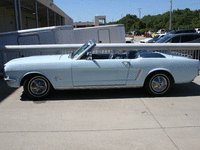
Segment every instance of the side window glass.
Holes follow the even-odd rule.
[[[172,43],[172,39],[170,39],[165,43]]]
[[[188,42],[194,40],[194,36],[193,35],[191,36],[182,36],[181,39],[181,43]]]
[[[180,36],[177,36],[172,38],[171,43],[179,43],[180,41]]]
[[[195,38],[193,39],[197,39],[200,38],[200,35],[195,35]]]

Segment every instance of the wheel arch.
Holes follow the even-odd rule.
[[[37,75],[45,77],[49,82],[51,85],[52,87],[52,84],[48,78],[47,76],[40,72],[29,72],[25,74],[24,75],[21,80],[20,85],[20,86],[24,86],[23,85],[26,79],[28,79],[28,78],[33,76],[37,76]]]
[[[153,69],[155,70],[151,70],[148,74],[145,80],[144,85],[146,82],[146,80],[147,82],[149,78],[153,75],[157,73],[162,73],[166,74],[171,78],[173,83],[175,83],[174,77],[172,75],[169,70],[165,69]]]

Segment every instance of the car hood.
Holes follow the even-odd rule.
[[[33,56],[20,58],[14,59],[10,61],[7,63],[5,64],[7,65],[12,64],[16,64],[14,65],[19,64],[34,63],[34,62],[37,63],[54,62],[57,62],[61,60],[62,57],[63,59],[63,55],[44,55],[42,56]],[[65,59],[69,59],[69,55],[65,55],[64,57]]]
[[[140,42],[145,42],[145,43],[153,38],[146,38],[148,39],[140,40]]]

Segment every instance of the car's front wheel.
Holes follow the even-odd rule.
[[[43,98],[49,94],[52,88],[50,82],[45,77],[38,75],[37,76],[33,76],[26,79],[23,86],[24,87],[24,91],[27,96],[32,99],[39,99]]]
[[[164,95],[169,91],[171,87],[173,82],[172,83],[172,78],[168,75],[165,73],[157,73],[150,75],[147,79],[145,83],[145,87],[149,94],[155,96],[160,96]]]

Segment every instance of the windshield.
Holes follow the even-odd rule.
[[[154,42],[158,40],[160,35],[157,35],[155,36],[151,39],[147,42],[150,43]]]
[[[85,44],[73,53],[72,54],[72,58],[76,58],[85,50],[86,50],[87,47],[89,47],[88,43]]]
[[[85,56],[86,52],[92,52],[92,51],[96,45],[95,42],[95,40],[91,40],[89,41],[82,46],[70,55],[71,59],[76,59],[74,60],[81,59],[83,56],[84,54]]]
[[[173,30],[169,32],[165,35],[167,35],[177,33]]]
[[[165,36],[161,38],[157,41],[155,42],[158,43],[164,43],[171,37],[166,35]]]
[[[160,35],[157,35],[153,37],[153,39],[157,39]]]

